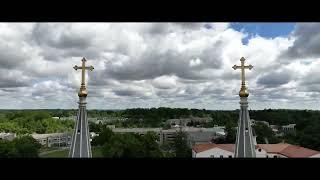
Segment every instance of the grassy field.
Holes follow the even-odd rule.
[[[47,152],[42,152],[40,155],[41,158],[67,158],[68,156],[69,149],[62,149],[64,150],[59,150],[49,151],[46,153]],[[94,158],[97,157],[103,157],[101,152],[100,148],[93,147],[92,150],[92,155]]]

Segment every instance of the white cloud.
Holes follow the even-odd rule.
[[[80,85],[81,72],[73,70],[73,65],[80,65],[83,56],[88,59],[87,63],[95,67],[94,71],[88,72],[87,79],[89,83],[88,108],[116,108],[161,106],[194,107],[210,109],[236,109],[239,105],[238,93],[240,86],[240,70],[234,71],[231,67],[235,64],[240,64],[239,59],[243,56],[247,59],[246,64],[251,64],[255,67],[246,74],[250,95],[250,108],[288,107],[311,108],[316,106],[314,99],[320,95],[320,81],[318,77],[320,57],[314,57],[318,54],[312,50],[313,56],[306,58],[300,56],[291,60],[283,55],[289,48],[291,53],[302,48],[299,42],[309,38],[304,38],[305,33],[319,26],[305,26],[299,25],[298,31],[288,38],[278,37],[273,39],[255,36],[248,40],[248,44],[244,45],[241,40],[248,35],[230,28],[229,23],[43,23],[39,24],[23,23],[0,23],[0,93],[2,102],[6,102],[1,108],[76,108],[77,92]]]
[[[200,65],[202,62],[199,58],[195,59],[191,59],[190,64],[189,62],[189,66],[191,66],[191,67]]]

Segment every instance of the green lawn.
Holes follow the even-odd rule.
[[[66,158],[68,157],[69,149],[65,149],[63,150],[57,150],[50,152],[47,153],[43,152],[43,154],[39,156],[42,158]],[[92,155],[94,158],[97,157],[103,157],[101,151],[101,149],[99,148],[93,147],[92,150]]]

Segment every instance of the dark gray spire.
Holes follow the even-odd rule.
[[[87,118],[86,104],[85,99],[86,101],[86,97],[79,97],[79,106],[75,127],[74,132],[72,138],[72,142],[69,154],[69,157],[76,158],[88,158],[92,157],[91,147],[90,142],[90,137]]]
[[[241,97],[240,104],[240,109],[238,125],[236,142],[235,153],[235,157],[256,157],[255,151],[255,147],[253,135],[251,125],[248,108],[248,104],[247,97]]]
[[[251,65],[245,65],[245,58],[240,58],[241,64],[240,66],[235,65],[234,64],[233,69],[241,69],[241,78],[242,82],[241,84],[241,88],[239,92],[240,100],[240,111],[239,116],[237,133],[236,142],[235,153],[235,157],[256,157],[255,150],[255,141],[252,132],[251,123],[249,115],[248,107],[248,103],[247,99],[249,95],[249,93],[246,86],[245,79],[245,68],[250,70],[254,67]]]

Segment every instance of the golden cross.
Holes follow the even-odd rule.
[[[245,69],[249,69],[250,70],[254,67],[251,65],[244,65],[245,58],[243,57],[239,60],[241,61],[241,65],[239,66],[235,65],[232,67],[234,70],[239,69],[241,69],[241,81],[242,79],[241,89],[239,93],[240,97],[248,97],[249,93],[247,91],[245,84]]]
[[[76,65],[73,68],[76,70],[81,69],[82,71],[82,76],[81,85],[79,93],[80,98],[82,96],[87,96],[87,93],[85,85],[85,70],[87,69],[91,71],[95,68],[92,66],[85,67],[87,66],[85,66],[85,62],[87,61],[84,57],[82,60],[82,66],[80,67]]]
[[[234,70],[239,69],[241,69],[241,75],[242,85],[245,85],[245,69],[249,69],[250,70],[254,67],[251,65],[247,65],[249,66],[244,65],[245,58],[243,57],[239,60],[241,61],[241,65],[239,66],[235,65],[232,67]]]

